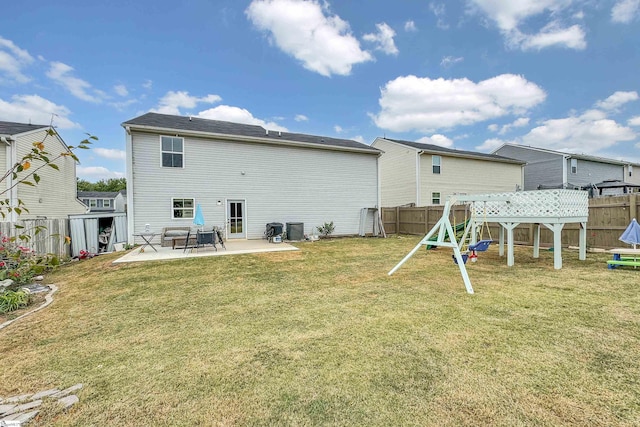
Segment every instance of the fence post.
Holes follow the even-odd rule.
[[[424,209],[424,234],[426,234],[428,233],[430,229],[428,225],[429,225],[429,210],[428,206],[425,206]]]
[[[396,234],[400,234],[400,208],[398,205],[395,210],[396,210],[395,215],[395,223],[396,221],[395,228],[395,232]]]
[[[629,223],[634,218],[638,219],[637,214],[637,195],[635,194],[630,194],[629,203],[629,215],[630,213]]]

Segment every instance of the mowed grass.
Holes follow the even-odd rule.
[[[640,270],[607,270],[606,255],[588,254],[588,261],[580,262],[576,251],[564,251],[564,269],[553,270],[553,252],[542,251],[540,259],[531,259],[531,248],[516,248],[516,265],[509,269],[494,245],[468,268],[476,294],[468,296],[450,250],[420,251],[391,278],[386,274],[421,238],[395,235],[387,239],[339,239],[299,244],[300,251],[114,265],[115,254],[68,265],[46,279],[60,286],[53,305],[0,331],[0,397],[83,383],[79,403],[64,415],[46,407],[35,425],[122,426],[161,425],[288,425],[425,426],[496,425],[521,426],[592,425],[640,425]]]

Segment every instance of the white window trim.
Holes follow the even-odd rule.
[[[103,199],[103,208],[108,208],[112,207],[111,204],[111,199]]]
[[[195,216],[196,205],[196,201],[195,197],[172,197],[171,199],[170,212],[170,218],[173,220],[189,219],[193,219]],[[191,217],[187,217],[183,216],[184,217],[175,217],[174,214],[174,201],[177,200],[187,200],[189,199],[193,200],[193,207],[191,208],[193,212]],[[185,208],[184,207],[180,209],[182,209],[184,212]]]
[[[439,155],[432,155],[432,174],[441,174],[442,166],[442,157]],[[435,172],[434,169],[437,165],[438,169],[438,172]],[[435,159],[438,159],[438,164],[435,163]]]
[[[185,138],[175,135],[160,135],[159,138],[160,162],[160,167],[167,169],[185,169]],[[177,138],[182,140],[182,152],[164,151],[162,147],[162,137],[171,138]],[[178,168],[179,167],[169,167],[163,165],[163,153],[180,154],[182,155],[182,167]]]
[[[431,195],[431,204],[434,205],[440,205],[442,200],[442,193],[440,192],[432,192]],[[438,200],[438,204],[434,202],[436,193],[438,195],[437,200]]]
[[[93,208],[97,208],[97,199],[93,198],[92,199],[88,199],[89,203],[89,207]]]

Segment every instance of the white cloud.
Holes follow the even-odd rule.
[[[344,130],[341,126],[337,125],[334,126],[334,131],[337,133],[342,133]]]
[[[491,138],[484,141],[484,143],[480,145],[475,147],[476,150],[481,151],[489,152],[493,151],[501,146],[505,143],[510,141],[506,141],[499,139],[495,138]]]
[[[455,64],[463,61],[465,59],[462,57],[445,56],[441,61],[440,64],[443,67],[448,67]]]
[[[197,116],[202,118],[225,121],[255,125],[261,126],[268,130],[283,131],[288,131],[286,127],[281,126],[274,122],[267,122],[261,119],[254,117],[248,110],[237,107],[224,105],[220,105],[220,106],[199,112]]]
[[[417,28],[414,21],[413,20],[409,20],[405,22],[404,26],[404,30],[407,32],[413,32],[417,31]]]
[[[430,137],[425,136],[417,140],[417,142],[435,145],[447,148],[453,147],[453,140],[441,134],[435,134]]]
[[[97,147],[90,150],[99,156],[105,158],[112,160],[124,160],[126,157],[126,153],[124,150],[110,149],[103,148]]]
[[[569,10],[573,0],[526,0],[510,1],[488,0],[468,0],[468,4],[473,8],[479,9],[495,23],[505,38],[507,45],[514,48],[529,49],[541,49],[554,46],[581,50],[586,48],[585,33],[581,26],[575,25],[565,28],[561,20],[562,12]],[[541,16],[543,20],[548,16],[546,24],[540,29],[538,33],[526,34],[520,28],[530,23],[531,18],[537,18]]]
[[[169,91],[160,100],[157,108],[150,110],[153,112],[164,114],[182,115],[181,114],[180,108],[193,109],[200,103],[212,104],[222,100],[221,96],[210,94],[203,97],[191,96],[187,91]]]
[[[253,0],[245,12],[255,27],[269,34],[269,40],[284,52],[299,60],[306,69],[316,72],[324,76],[339,75],[350,75],[353,65],[373,60],[371,54],[361,49],[358,41],[352,34],[348,23],[336,15],[330,15],[327,2],[320,3],[316,0]]]
[[[492,132],[497,132],[499,129],[499,125],[497,124],[491,124],[487,126],[487,129]]]
[[[45,75],[55,82],[69,91],[74,96],[82,100],[90,102],[98,103],[102,101],[100,94],[92,88],[92,85],[84,80],[71,75],[74,69],[69,65],[59,62],[50,62],[50,68]],[[95,94],[89,94],[90,90]]]
[[[33,57],[25,50],[18,47],[10,40],[0,37],[0,83],[5,79],[11,82],[26,83],[31,80],[28,76],[23,73],[22,70],[34,61]]]
[[[462,125],[468,125],[512,114],[522,114],[545,100],[546,94],[540,87],[521,76],[510,74],[504,74],[477,83],[465,78],[446,80],[442,78],[437,79],[421,78],[412,75],[399,77],[387,83],[381,90],[381,96],[379,100],[381,111],[372,117],[378,127],[400,132],[413,130],[425,132]]]
[[[307,116],[301,114],[297,114],[294,119],[297,122],[307,121],[309,120]]]
[[[535,49],[540,50],[544,48],[555,46],[562,46],[577,50],[582,50],[586,48],[585,33],[580,25],[574,25],[568,28],[562,28],[558,22],[553,21],[547,25],[537,34],[524,37],[521,43],[521,48],[524,50]]]
[[[530,121],[530,119],[526,117],[522,117],[517,119],[513,122],[509,124],[503,125],[500,129],[498,133],[502,135],[510,131],[511,129],[516,128],[523,127],[528,125]]]
[[[612,147],[619,142],[633,140],[638,136],[631,128],[624,126],[611,119],[603,118],[602,113],[598,115],[594,109],[579,115],[558,119],[546,120],[523,136],[511,141],[520,144],[560,151],[591,154],[596,154]],[[490,146],[495,146],[499,140],[489,140],[477,149],[485,149]],[[499,141],[502,143],[507,141]]]
[[[640,8],[640,0],[619,0],[613,7],[611,13],[611,18],[613,22],[624,23],[626,24],[629,23],[639,16]]]
[[[101,180],[107,180],[113,178],[121,178],[125,177],[125,174],[121,172],[113,171],[101,166],[95,166],[89,167],[77,166],[76,173],[77,171],[78,178],[86,180],[91,182],[95,182]]]
[[[376,24],[378,32],[374,34],[375,33],[366,34],[362,37],[366,41],[371,42],[376,44],[376,50],[380,50],[389,55],[397,55],[399,52],[394,42],[394,38],[396,34],[394,30],[387,24],[385,22]]]
[[[125,85],[121,84],[114,86],[114,90],[118,95],[123,97],[127,96],[129,92],[128,91]]]
[[[597,107],[607,110],[614,110],[618,108],[628,102],[637,101],[640,97],[636,91],[617,91],[603,101],[598,101],[596,104]]]
[[[366,144],[364,137],[360,135],[357,135],[350,138],[350,139],[361,143]]]
[[[640,126],[640,116],[636,116],[628,120],[628,122],[627,122],[629,126]]]
[[[147,79],[142,85],[143,88],[149,90],[152,88],[153,84],[152,80]]]
[[[429,4],[429,8],[434,15],[436,16],[437,20],[436,24],[437,28],[442,29],[448,29],[449,25],[444,21],[445,13],[446,15],[445,8],[445,3],[433,3],[433,2]]]
[[[53,125],[61,129],[81,128],[79,124],[75,123],[68,117],[71,113],[67,107],[59,105],[37,95],[13,95],[10,102],[0,99],[0,116],[3,120],[24,123],[42,124],[45,125],[50,123],[53,114]]]

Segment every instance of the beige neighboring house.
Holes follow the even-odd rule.
[[[378,137],[371,146],[384,152],[380,158],[381,206],[386,207],[408,205],[423,206],[444,204],[448,197],[455,194],[474,194],[515,191],[523,188],[523,167],[526,162],[497,155],[451,149],[429,144]]]
[[[46,219],[67,218],[69,214],[81,214],[86,212],[87,208],[77,197],[76,170],[76,163],[70,156],[64,156],[54,161],[59,170],[46,166],[36,173],[42,178],[37,185],[33,186],[18,184],[12,188],[14,181],[10,175],[0,185],[2,193],[1,198],[10,200],[11,205],[16,206],[19,198],[30,212],[24,212],[18,216],[15,212],[9,213],[5,218],[0,220],[14,222],[20,219]],[[49,153],[51,160],[69,149],[59,135],[47,136],[49,125],[37,125],[0,121],[0,164],[5,172],[32,150],[35,142],[44,142],[45,150]],[[42,163],[34,162],[31,168],[36,168]]]

